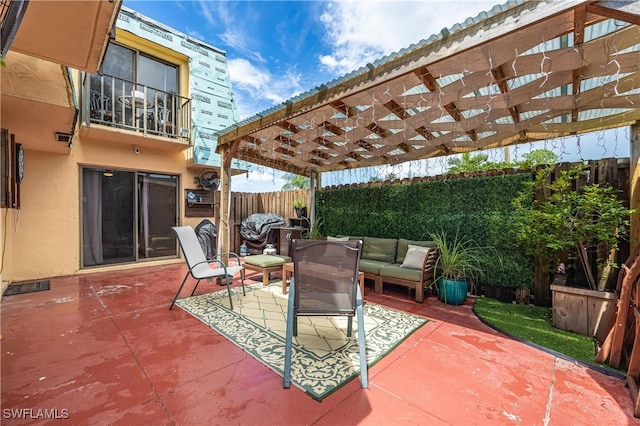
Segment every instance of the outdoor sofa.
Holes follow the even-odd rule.
[[[347,236],[343,235],[336,237],[326,237],[329,239],[333,238],[342,239],[363,240],[363,245],[360,262],[360,271],[364,273],[364,278],[373,280],[375,293],[382,293],[384,283],[400,285],[415,289],[415,301],[422,304],[424,296],[424,289],[432,285],[434,278],[434,268],[438,253],[434,241],[420,241],[401,238],[397,239],[371,237]]]

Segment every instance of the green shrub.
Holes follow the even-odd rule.
[[[517,246],[514,231],[514,219],[513,199],[524,189],[524,183],[533,180],[529,173],[494,176],[450,179],[407,184],[350,188],[324,189],[317,192],[316,213],[323,218],[322,235],[354,235],[387,238],[404,238],[418,240],[428,239],[429,235],[442,232],[472,239],[482,246],[491,247],[502,260],[502,265],[488,266],[486,284],[508,287],[531,288],[533,281],[533,258],[525,253]]]

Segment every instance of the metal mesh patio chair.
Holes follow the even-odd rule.
[[[169,109],[162,106],[158,106],[155,117],[155,121],[154,125],[155,127],[155,131],[162,133],[170,134],[170,135],[174,133],[174,123],[172,117],[172,111]]]
[[[240,273],[243,292],[245,296],[244,279],[244,268],[238,255],[234,253],[220,253],[216,255],[214,259],[207,260],[193,228],[188,226],[171,227],[176,234],[189,269],[170,305],[171,310],[189,275],[197,280],[196,284],[191,294],[193,296],[201,279],[205,279],[224,278],[227,287],[231,310],[233,306],[230,287],[230,282],[237,273]],[[233,256],[237,258],[238,265],[228,266],[221,260],[224,255]],[[216,268],[211,267],[210,263],[216,263]]]
[[[368,388],[368,379],[364,330],[363,303],[358,279],[359,263],[362,241],[357,240],[345,241],[303,240],[293,239],[292,244],[294,263],[294,271],[289,293],[286,332],[284,382],[284,388],[290,388],[292,342],[298,331],[297,320],[298,316],[348,316],[347,336],[352,337],[353,317],[357,315],[357,328],[359,348],[361,387]]]

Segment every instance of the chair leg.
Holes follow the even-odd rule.
[[[246,296],[245,288],[244,283],[245,273],[245,269],[241,270],[241,284],[243,292],[243,296]]]
[[[297,324],[298,324],[297,320],[297,316],[295,312],[293,314],[293,336],[296,336],[297,338]]]
[[[289,295],[288,304],[286,331],[285,354],[285,362],[283,378],[283,388],[290,389],[291,375],[292,342],[294,331],[294,323],[295,319],[294,306],[294,289],[292,285]]]
[[[175,296],[172,301],[169,309],[172,310],[172,308],[174,304],[178,297],[178,296],[184,285],[188,276],[189,276],[189,273],[187,273],[184,278]]]
[[[360,360],[361,382],[361,388],[368,388],[368,373],[367,366],[366,349],[364,323],[363,307],[362,298],[358,287],[357,294],[357,313],[358,329],[359,351]]]
[[[195,285],[193,290],[192,291],[191,296],[193,296],[194,295],[198,285],[200,281],[200,278],[196,283],[196,285]]]
[[[420,283],[416,284],[416,288],[415,299],[417,303],[423,303],[424,297],[424,283],[422,282],[418,282]]]
[[[230,309],[233,310],[233,305],[231,292],[230,283],[230,278],[231,277],[227,276],[225,278],[228,294],[229,299],[230,303]]]
[[[354,317],[350,316],[348,318],[347,336],[347,337],[351,337],[352,335],[353,322],[353,318]]]

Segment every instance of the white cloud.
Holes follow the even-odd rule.
[[[240,58],[238,59],[229,59],[228,62],[229,71],[231,75],[234,85],[245,90],[253,89],[254,90],[261,89],[268,86],[270,80],[270,76],[268,70],[260,69],[254,66],[252,63],[245,59]]]
[[[236,95],[236,102],[241,118],[247,118],[272,106],[280,103],[302,92],[300,73],[293,69],[287,71],[284,75],[280,75],[275,78],[268,69],[256,66],[248,60],[240,58],[228,60],[229,71],[233,84],[233,88]]]
[[[235,192],[248,192],[252,193],[265,192],[275,192],[280,191],[285,182],[281,177],[283,173],[271,169],[253,165],[254,169],[245,174],[233,176],[231,182],[231,190]]]
[[[383,56],[407,47],[440,32],[444,28],[448,28],[493,7],[494,1],[404,1],[400,2],[382,1],[344,1],[328,3],[320,19],[326,30],[326,41],[331,45],[331,53],[319,57],[320,63],[336,74],[345,74],[376,60]]]

